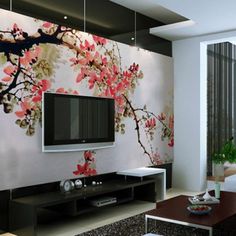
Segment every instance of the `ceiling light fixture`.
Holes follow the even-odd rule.
[[[68,17],[66,15],[63,17],[66,21]]]
[[[131,40],[134,41],[136,39],[133,37],[131,37]]]

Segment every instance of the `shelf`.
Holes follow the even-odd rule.
[[[36,207],[46,207],[51,205],[55,205],[72,200],[78,199],[82,199],[86,198],[116,191],[124,189],[131,188],[138,186],[141,186],[150,183],[154,183],[154,180],[149,179],[147,180],[140,181],[134,180],[127,181],[121,180],[119,180],[109,181],[98,186],[89,186],[85,188],[83,188],[79,190],[75,190],[69,193],[62,193],[58,191],[54,192],[45,193],[18,198],[11,200],[13,202],[30,205]]]
[[[59,191],[52,191],[14,198],[9,202],[10,208],[10,225],[11,231],[19,236],[25,236],[26,230],[27,228],[27,236],[30,235],[35,236],[35,232],[37,231],[37,208],[44,208],[62,213],[66,215],[74,216],[93,211],[98,210],[105,207],[109,207],[131,201],[134,199],[140,199],[150,201],[156,200],[156,183],[157,179],[149,177],[141,179],[138,177],[133,177],[126,180],[121,176],[114,175],[114,178],[109,180],[103,181],[103,185],[90,185],[81,189],[73,191],[69,193],[62,193]],[[91,205],[91,200],[98,200],[105,197],[112,197],[116,198],[116,202],[112,202],[106,205],[96,206]]]

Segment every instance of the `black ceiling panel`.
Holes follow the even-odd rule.
[[[86,32],[87,32],[115,40],[126,44],[133,45],[136,41],[136,46],[166,55],[171,56],[172,52],[171,46],[171,42],[149,34],[149,28],[160,26],[165,24],[156,20],[143,15],[135,12],[131,10],[107,0],[60,0],[12,0],[12,7],[13,11],[26,15],[44,20],[71,27],[83,31],[85,26]],[[0,7],[9,10],[10,8],[10,0],[0,0]],[[66,21],[64,18],[65,14],[68,17]],[[84,18],[84,8],[86,13]],[[136,40],[131,40],[136,36]]]

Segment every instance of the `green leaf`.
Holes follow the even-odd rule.
[[[7,59],[7,58],[4,53],[0,53],[0,66],[4,65],[5,63],[6,65]]]
[[[214,153],[212,157],[212,161],[217,164],[222,164],[226,162],[232,163],[236,163],[236,147],[234,143],[233,138],[230,138],[229,140],[225,142],[225,143],[222,147],[219,153]]]
[[[28,123],[25,119],[21,121],[20,126],[20,127],[24,129],[27,128]]]
[[[18,118],[15,122],[16,124],[20,126],[21,120],[19,119]]]

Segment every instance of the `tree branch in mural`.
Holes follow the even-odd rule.
[[[79,163],[77,166],[77,170],[73,171],[73,174],[76,175],[80,175],[89,176],[96,175],[97,173],[95,167],[95,157],[94,157],[96,153],[91,151],[85,151],[84,153],[84,157],[83,164],[80,165]]]
[[[153,136],[156,129],[156,120],[158,120],[162,125],[162,139],[163,141],[166,137],[169,141],[168,145],[172,148],[174,144],[173,121],[174,123],[173,116],[169,116],[169,122],[167,125],[166,120],[166,116],[163,112],[160,117],[159,115],[158,118],[153,112],[147,111],[147,109],[146,105],[142,108],[134,108],[132,104],[127,98],[125,95],[124,97],[132,113],[132,116],[134,120],[136,125],[135,129],[137,133],[138,141],[145,154],[149,156],[150,160],[153,164],[161,163],[160,157],[157,153],[153,151],[152,145],[150,145],[150,151],[147,151],[146,147],[144,145],[141,140],[140,128],[140,124],[141,125],[145,124],[145,132],[147,137],[151,140],[153,140]],[[140,113],[142,114],[137,114]]]
[[[157,120],[162,128],[162,139],[169,139],[169,146],[173,146],[173,117],[169,116],[169,122],[165,113],[158,116],[147,110],[146,106],[143,108],[135,108],[132,104],[131,97],[143,76],[138,64],[134,63],[128,67],[122,68],[118,45],[113,42],[97,36],[91,35],[86,35],[78,31],[65,27],[56,25],[45,21],[36,31],[34,34],[30,35],[22,29],[15,23],[11,29],[0,31],[0,63],[3,67],[4,76],[1,80],[0,85],[0,105],[2,105],[5,113],[9,113],[14,112],[17,117],[16,124],[20,127],[26,129],[26,134],[30,136],[34,134],[36,125],[41,122],[41,105],[42,93],[49,90],[64,93],[73,93],[78,94],[78,90],[74,90],[69,88],[55,88],[55,82],[53,77],[55,74],[55,69],[60,62],[59,60],[61,47],[66,48],[71,52],[72,57],[67,60],[71,67],[77,74],[75,81],[79,84],[84,83],[94,95],[99,96],[111,97],[115,99],[116,110],[115,125],[116,132],[125,133],[125,127],[124,120],[129,117],[135,120],[138,142],[146,155],[148,156],[153,164],[158,163],[157,154],[153,149],[151,142],[157,127]],[[141,128],[145,134],[149,147],[142,141]],[[78,165],[81,171],[85,166]],[[84,164],[88,165],[86,159]]]

